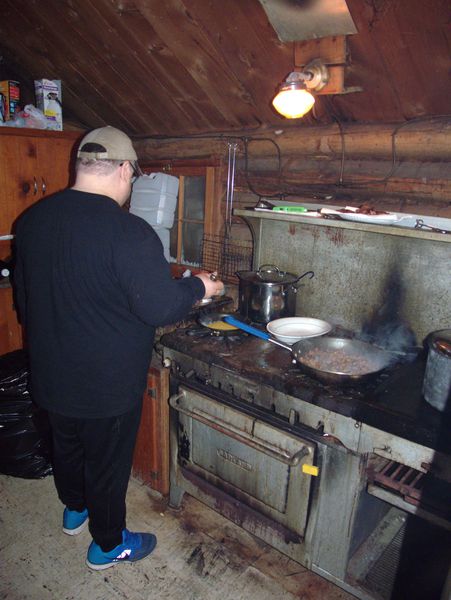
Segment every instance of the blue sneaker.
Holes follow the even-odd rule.
[[[88,510],[86,509],[80,512],[76,511],[72,511],[65,507],[63,515],[63,532],[69,535],[77,535],[84,529],[87,524],[88,520]]]
[[[100,570],[108,568],[120,562],[134,562],[146,557],[153,551],[157,543],[157,539],[154,534],[144,533],[135,533],[124,529],[122,533],[123,542],[110,551],[106,552],[102,551],[99,545],[92,541],[89,547],[87,555],[86,563],[91,569]]]

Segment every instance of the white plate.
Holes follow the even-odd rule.
[[[393,213],[389,213],[377,215],[370,215],[362,213],[339,213],[340,217],[345,220],[367,223],[378,224],[392,224],[397,222],[407,217],[400,217]]]
[[[395,213],[389,212],[383,214],[369,215],[364,213],[354,212],[339,212],[342,210],[355,211],[359,210],[354,207],[345,207],[339,210],[335,209],[323,208],[320,209],[320,213],[327,215],[336,215],[345,220],[367,223],[378,224],[395,224],[406,219],[412,219],[413,215],[404,215],[400,216]]]
[[[267,324],[267,329],[269,333],[278,339],[289,343],[293,343],[301,339],[310,338],[324,335],[333,329],[330,323],[318,319],[303,317],[292,317],[290,318],[283,318],[272,321]]]

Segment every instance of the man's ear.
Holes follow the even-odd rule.
[[[132,168],[129,162],[130,161],[124,161],[120,166],[120,176],[121,180],[128,181],[130,177],[130,171]]]

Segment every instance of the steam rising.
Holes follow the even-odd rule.
[[[392,353],[392,364],[401,359],[409,361],[414,359],[418,352],[418,348],[416,348],[416,339],[414,334],[408,326],[402,323],[391,322],[383,325],[378,325],[373,328],[371,322],[365,326],[359,338],[363,341],[371,343]]]

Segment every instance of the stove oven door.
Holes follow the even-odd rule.
[[[170,398],[170,404],[178,413],[178,455],[177,468],[190,471],[210,484],[293,532],[297,539],[303,538],[307,522],[311,477],[315,446],[313,442],[295,436],[196,391],[180,386],[178,394]]]

